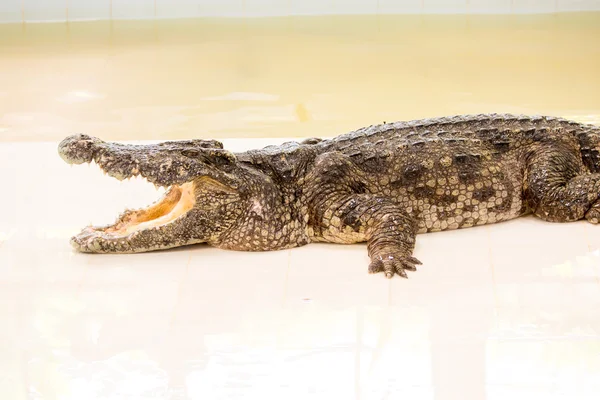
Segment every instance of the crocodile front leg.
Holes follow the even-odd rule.
[[[321,156],[316,161],[314,170],[308,175],[309,189],[308,213],[309,233],[314,241],[323,241],[335,243],[354,243],[366,241],[371,262],[369,266],[369,273],[384,272],[387,278],[392,278],[394,273],[407,278],[406,270],[415,270],[420,261],[412,256],[417,230],[417,225],[412,217],[392,199],[369,193],[364,193],[363,173],[344,156],[338,153],[329,153]]]

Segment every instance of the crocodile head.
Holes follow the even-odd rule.
[[[261,174],[240,162],[233,153],[225,150],[220,142],[211,140],[196,140],[169,142],[152,145],[130,145],[110,143],[85,135],[75,135],[66,138],[59,144],[58,152],[67,163],[78,164],[95,162],[106,174],[119,180],[140,176],[157,186],[166,188],[164,196],[149,207],[136,210],[128,210],[118,217],[114,224],[106,226],[89,226],[70,240],[72,244],[78,251],[101,253],[126,253],[150,251],[197,243],[221,244],[229,232],[246,229],[246,221],[251,210],[269,201],[269,184]]]

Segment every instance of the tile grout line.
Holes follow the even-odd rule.
[[[287,296],[288,286],[289,275],[291,267],[291,262],[292,250],[288,248],[288,259],[286,271],[284,281],[283,295],[282,304],[281,302],[283,309],[284,307],[285,309]]]
[[[287,266],[284,279],[283,297],[281,300],[281,306],[283,310],[286,305],[288,286],[289,275],[291,267],[291,263],[292,249],[288,249]],[[276,339],[276,348],[278,352],[282,341],[282,329],[283,323],[279,322],[277,330]]]
[[[492,282],[492,287],[495,305],[494,312],[497,319],[499,315],[499,302],[497,288],[496,284],[495,270],[493,262],[493,254],[492,243],[489,225],[485,225],[488,244],[488,249],[489,265],[491,274]]]
[[[388,282],[388,293],[387,306],[390,307],[392,306],[392,279],[386,279]]]
[[[75,299],[80,300],[82,288],[83,287],[87,277],[89,269],[89,266],[86,265],[86,267],[83,272],[82,275],[81,279],[78,285],[77,286]],[[73,253],[71,251],[71,257],[73,257]]]
[[[189,268],[191,261],[192,254],[190,253],[187,260],[185,270],[181,279],[180,280],[180,286],[178,290],[177,298],[173,307],[171,314],[171,318],[169,322],[169,329],[171,332],[174,326],[176,318],[177,310],[180,304],[183,291],[183,283],[185,282],[189,272]]]
[[[359,306],[356,311],[356,337],[355,360],[354,372],[355,380],[355,399],[360,400],[361,394],[361,367],[361,357],[364,323],[363,307]]]
[[[584,226],[584,234],[589,254],[593,251],[592,248],[591,242],[589,238],[589,234],[588,232],[589,226],[592,224],[586,223]],[[595,272],[594,276],[596,281],[599,286],[600,284],[600,268],[597,263],[593,265],[593,268]]]

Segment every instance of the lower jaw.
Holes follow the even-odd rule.
[[[200,240],[191,240],[183,242],[175,241],[170,241],[162,243],[150,245],[131,245],[130,243],[122,244],[118,241],[111,241],[92,239],[93,240],[81,241],[79,235],[71,238],[71,246],[77,251],[83,253],[108,254],[129,254],[150,252],[170,249],[178,247],[202,243],[204,242]]]
[[[97,253],[133,253],[164,249],[192,243],[174,243],[173,238],[168,238],[171,225],[179,222],[195,205],[194,182],[189,182],[178,186],[174,186],[170,188],[161,200],[144,209],[126,212],[114,225],[99,227],[89,226],[71,239],[71,245],[80,252]]]

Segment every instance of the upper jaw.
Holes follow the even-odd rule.
[[[201,176],[208,176],[232,188],[237,189],[237,181],[234,176],[226,171],[227,168],[220,168],[212,165],[208,162],[211,158],[221,160],[231,157],[235,158],[232,154],[223,150],[220,142],[209,140],[195,140],[144,145],[130,145],[115,143],[107,143],[97,138],[80,134],[67,137],[58,145],[58,153],[68,164],[78,164],[95,162],[106,174],[119,180],[140,176],[157,186],[164,187],[183,184]]]

